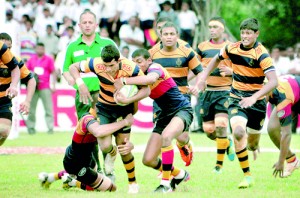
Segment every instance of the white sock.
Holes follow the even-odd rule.
[[[56,173],[48,173],[48,177],[47,181],[49,182],[53,182],[57,179],[55,179],[55,174],[58,174]]]
[[[70,186],[76,187],[76,184],[77,180],[73,179],[71,179],[73,180],[68,183]]]
[[[185,173],[185,171],[181,169],[178,175],[173,178],[179,179],[182,179],[184,177]]]
[[[170,187],[170,181],[168,180],[161,180],[160,184],[165,186]]]

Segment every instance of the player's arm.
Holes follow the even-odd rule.
[[[208,77],[211,73],[219,64],[221,60],[220,59],[218,53],[217,55],[213,57],[209,64],[207,66],[205,70],[203,70],[203,71],[199,77],[197,78],[196,85],[199,89],[200,91],[204,91],[206,86],[206,84],[205,83]]]
[[[94,123],[89,125],[88,127],[88,131],[93,134],[96,138],[102,138],[112,134],[117,131],[125,127],[128,127],[132,125],[134,120],[132,114],[128,114],[125,119],[113,123],[102,125],[101,126],[98,122],[94,122]]]
[[[18,83],[20,79],[20,71],[18,66],[16,66],[11,72],[11,82],[10,86],[6,91],[6,96],[9,96],[11,98],[15,97],[18,93]]]
[[[260,98],[264,96],[268,95],[268,93],[274,89],[278,84],[277,76],[275,70],[271,70],[273,71],[270,71],[265,74],[268,80],[268,81],[260,90],[256,92],[250,97],[243,98],[239,103],[242,108],[246,108],[250,107]]]
[[[80,99],[79,97],[80,102],[84,103],[85,104],[89,104],[89,99],[92,103],[93,100],[91,96],[87,86],[86,86],[84,82],[80,76],[80,65],[84,65],[86,62],[87,61],[82,61],[79,63],[74,63],[69,67],[69,71],[71,75],[75,80],[76,83],[78,87],[79,95],[80,93]]]
[[[32,77],[28,80],[27,85],[27,92],[25,100],[20,104],[20,109],[19,111],[24,114],[27,115],[29,113],[30,105],[31,101],[36,89],[36,82],[35,78],[34,78],[32,73],[31,72]]]
[[[280,149],[279,162],[283,164],[286,158],[290,147],[291,137],[292,133],[291,132],[291,124],[290,124],[286,126],[281,126],[281,132]]]
[[[123,79],[124,84],[131,85],[151,85],[155,83],[159,78],[159,74],[155,72],[149,72],[147,75],[143,76],[139,76],[127,78],[119,79],[122,81]]]

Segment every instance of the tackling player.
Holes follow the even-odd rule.
[[[156,29],[161,41],[149,50],[152,61],[160,64],[167,69],[167,70],[176,83],[181,93],[190,101],[191,97],[189,93],[188,82],[188,74],[191,70],[196,76],[202,71],[202,67],[200,62],[196,54],[192,48],[186,42],[179,39],[179,34],[178,27],[168,20],[168,18],[161,18],[157,20]],[[178,136],[176,145],[179,149],[182,158],[186,166],[188,166],[192,163],[193,155],[192,146],[190,142],[190,138],[188,132],[186,132],[179,136]],[[155,102],[153,103],[154,119],[159,115],[160,111]]]
[[[154,128],[144,153],[143,160],[144,165],[162,171],[162,179],[160,184],[154,192],[164,192],[162,193],[170,192],[175,189],[177,185],[183,181],[189,180],[190,176],[188,172],[173,166],[174,158],[174,152],[172,144],[172,140],[176,138],[184,132],[191,124],[193,117],[193,111],[188,100],[180,92],[174,80],[162,66],[156,63],[152,63],[149,52],[145,49],[138,49],[132,54],[133,59],[147,76],[134,77],[119,79],[115,82],[115,87],[120,88],[123,82],[130,85],[150,85],[151,91],[150,97],[156,102],[161,111],[157,118]],[[119,96],[118,100],[125,104],[128,99]],[[161,152],[162,158],[158,157]],[[170,175],[174,176],[172,180]]]
[[[84,190],[113,191],[116,191],[116,185],[107,177],[103,174],[97,172],[96,160],[93,152],[98,143],[101,144],[103,137],[110,135],[124,127],[128,127],[132,125],[133,121],[133,117],[131,114],[127,115],[125,119],[110,124],[100,125],[95,118],[96,114],[91,109],[91,113],[86,113],[79,120],[73,135],[72,141],[71,145],[67,147],[63,162],[65,170],[58,173],[47,173],[43,172],[39,174],[39,177],[42,187],[49,188],[50,184],[57,180],[63,179],[64,183],[62,187],[67,188],[75,186]],[[133,144],[126,142],[129,151],[133,150]],[[76,180],[71,178],[69,174],[74,177],[75,176]]]

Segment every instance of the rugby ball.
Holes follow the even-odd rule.
[[[135,85],[125,85],[119,90],[118,94],[122,94],[123,95],[127,98],[133,97],[133,96],[137,94],[138,90],[138,87]],[[123,106],[127,105],[128,104],[117,103],[118,105]]]

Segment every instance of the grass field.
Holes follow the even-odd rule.
[[[240,190],[236,187],[241,180],[243,175],[237,159],[232,163],[225,158],[223,173],[217,176],[211,172],[215,162],[215,152],[203,152],[200,148],[213,148],[216,144],[201,134],[191,134],[194,145],[201,152],[195,152],[193,163],[188,167],[184,167],[178,152],[175,155],[175,165],[187,169],[191,174],[191,179],[187,182],[180,185],[176,192],[163,195],[151,193],[159,184],[156,171],[146,167],[142,163],[142,149],[147,141],[149,134],[141,133],[134,133],[132,136],[132,141],[136,146],[134,153],[136,161],[136,174],[138,182],[140,186],[140,193],[137,195],[127,195],[127,177],[119,155],[116,161],[116,184],[118,188],[117,192],[113,193],[87,192],[77,189],[71,189],[66,191],[61,188],[61,180],[52,184],[49,190],[42,189],[39,184],[37,177],[38,173],[43,171],[48,172],[56,172],[63,169],[62,163],[63,153],[57,154],[0,154],[0,198],[13,197],[119,197],[214,197],[225,197],[229,198],[236,197],[300,197],[300,169],[295,171],[291,177],[284,179],[272,177],[272,167],[278,158],[278,152],[264,152],[260,153],[257,160],[253,161],[252,153],[249,154],[252,174],[255,180],[255,184],[252,188]],[[43,133],[39,133],[33,136],[22,133],[18,139],[14,140],[8,140],[0,150],[17,147],[45,147],[50,149],[50,147],[66,147],[71,141],[72,133],[60,133],[50,135]],[[267,135],[263,135],[260,144],[261,148],[275,149],[275,148]],[[292,148],[300,150],[300,135],[293,135],[292,140]]]

